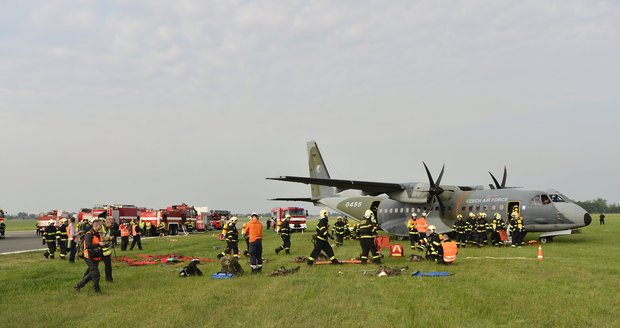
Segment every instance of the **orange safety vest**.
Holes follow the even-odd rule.
[[[260,239],[262,239],[262,231],[263,227],[259,220],[257,219],[252,219],[251,221],[247,223],[244,232],[245,235],[249,235],[249,241],[250,243]]]
[[[426,220],[424,217],[423,217],[416,219],[416,230],[421,233],[425,233],[428,227]]]
[[[129,230],[126,225],[121,225],[120,228],[121,237],[128,237],[129,235]]]
[[[96,236],[93,234],[92,233],[93,238],[92,239],[92,245],[97,245],[99,244],[101,240],[100,237]],[[86,243],[84,243],[84,257],[86,258],[90,258],[89,255],[88,250],[86,246]],[[91,259],[96,260],[98,261],[102,259],[98,257],[97,258],[93,258]]]
[[[135,236],[140,234],[137,234],[136,230],[136,226],[138,225],[133,225],[132,228],[132,235]]]
[[[67,226],[66,229],[66,233],[68,237],[68,240],[71,240],[69,241],[73,240],[73,236],[70,232],[70,226]]]
[[[450,263],[455,261],[457,253],[458,253],[458,248],[456,242],[452,241],[448,241],[450,242],[443,242],[441,243],[443,250],[443,261],[447,263]]]

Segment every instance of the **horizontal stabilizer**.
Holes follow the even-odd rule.
[[[269,199],[272,201],[291,201],[308,202],[314,202],[315,200],[305,197],[307,198],[277,198]]]
[[[271,180],[284,181],[318,185],[335,187],[341,190],[345,190],[349,189],[360,190],[370,195],[378,195],[383,193],[387,193],[404,190],[405,189],[403,185],[395,183],[370,182],[366,181],[344,180],[325,178],[315,178],[291,176],[283,176],[275,178],[266,178]]]

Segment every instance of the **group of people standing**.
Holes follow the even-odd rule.
[[[510,235],[511,239],[511,247],[519,247],[525,245],[524,238],[527,232],[522,218],[519,213],[517,207],[512,211],[510,220],[507,222],[503,220],[501,214],[495,213],[491,221],[487,221],[487,214],[483,212],[476,214],[470,212],[467,220],[463,220],[462,214],[457,215],[457,221],[454,223],[453,230],[459,247],[466,247],[467,243],[482,247],[490,243],[496,247],[504,246]]]

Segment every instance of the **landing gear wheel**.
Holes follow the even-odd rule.
[[[397,236],[397,238],[396,236],[397,240],[402,241],[406,238],[402,236]]]
[[[548,243],[553,242],[553,237],[541,237],[540,239],[539,237],[539,242],[543,244],[544,244]]]

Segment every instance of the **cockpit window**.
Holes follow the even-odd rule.
[[[542,197],[541,198],[543,205],[545,205],[550,204],[551,202],[550,197],[544,194],[540,196]]]
[[[560,195],[556,194],[551,194],[550,197],[553,202],[565,202],[564,198]]]
[[[541,197],[542,196],[538,195],[533,198],[532,199],[532,205],[542,205]]]

